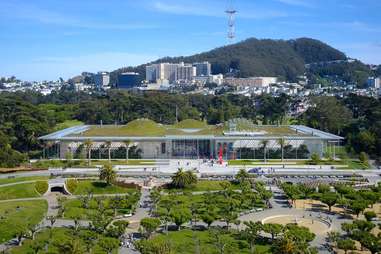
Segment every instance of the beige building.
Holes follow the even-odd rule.
[[[265,88],[269,86],[270,84],[274,84],[277,83],[277,78],[275,77],[252,77],[250,78],[226,78],[224,79],[224,83],[229,85],[236,86],[252,87],[261,88]]]

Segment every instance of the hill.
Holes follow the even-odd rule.
[[[341,60],[346,60],[347,58],[345,54],[320,41],[308,38],[303,38],[292,40],[284,40],[258,39],[252,38],[238,43],[214,49],[210,51],[190,56],[172,57],[166,57],[151,63],[168,62],[190,62],[209,61],[212,65],[212,72],[216,74],[219,73],[227,74],[231,68],[239,70],[238,76],[242,77],[257,76],[275,76],[282,77],[287,80],[295,80],[297,76],[305,73],[305,64],[319,62]],[[141,65],[136,67],[130,67],[118,69],[111,74],[111,79],[115,80],[118,73],[129,71],[135,71],[145,76],[145,65]]]

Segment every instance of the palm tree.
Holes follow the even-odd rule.
[[[279,138],[281,139],[277,139],[279,140],[277,141],[281,148],[281,160],[283,163],[284,159],[284,147],[286,143],[284,139],[285,138]]]
[[[269,140],[263,140],[261,143],[263,147],[264,153],[264,161],[266,164],[266,154],[267,146],[269,142]]]
[[[130,140],[126,140],[122,142],[124,143],[126,150],[126,161],[128,161],[128,157],[129,149],[131,142]]]
[[[105,145],[108,150],[108,159],[110,162],[111,158],[111,148],[112,142],[111,141],[107,141],[106,140]]]
[[[177,188],[183,188],[189,185],[193,184],[197,182],[197,176],[191,171],[185,171],[181,168],[178,169],[178,170],[172,178],[172,186],[176,187]]]
[[[105,164],[100,170],[100,174],[99,176],[100,180],[104,180],[109,185],[114,181],[116,177],[116,173],[113,168],[111,164]]]
[[[84,144],[86,148],[88,155],[88,164],[90,167],[91,161],[91,150],[93,145],[93,141],[89,139],[85,140]]]

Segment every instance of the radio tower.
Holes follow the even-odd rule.
[[[228,3],[228,7],[226,11],[225,12],[228,16],[228,33],[227,35],[229,43],[233,43],[235,38],[235,16],[237,12],[233,5],[233,0],[229,0]]]

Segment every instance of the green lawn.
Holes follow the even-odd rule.
[[[73,252],[69,252],[70,246],[76,246],[79,253],[89,253],[93,254],[108,253],[101,247],[100,243],[103,239],[107,239],[108,237],[103,236],[89,230],[82,229],[76,232],[72,229],[64,228],[55,228],[51,229],[47,229],[43,231],[36,234],[35,240],[25,240],[22,246],[14,247],[10,252],[11,254],[15,254],[36,253],[36,249],[39,245],[45,248],[43,252],[41,251],[37,253],[48,253],[54,254],[67,253],[75,253]],[[89,247],[91,247],[91,252],[86,252],[86,242],[89,243]],[[118,249],[114,249],[111,253],[116,254]],[[90,237],[91,241],[85,241]]]
[[[54,127],[54,131],[57,131],[72,127],[80,125],[81,125],[85,124],[81,121],[77,120],[66,120],[65,122],[59,123]]]
[[[39,197],[41,195],[36,191],[35,187],[35,183],[24,183],[20,184],[9,186],[0,187],[0,200],[14,199],[27,198]]]
[[[34,201],[28,201],[6,202],[0,203],[0,244],[13,238],[15,233],[19,230],[23,230],[29,226],[37,225],[42,219],[47,210],[47,202],[44,200],[36,200]]]
[[[105,165],[109,163],[110,163],[113,165],[151,165],[155,164],[155,160],[147,160],[131,159],[127,160],[129,161],[123,160],[110,160],[112,161],[104,160],[92,160],[91,163],[93,165]]]
[[[106,183],[97,181],[84,180],[81,180],[77,181],[77,186],[73,193],[71,194],[78,195],[84,195],[90,192],[94,194],[117,194],[130,193],[136,191],[136,189],[134,188],[126,188],[114,185],[107,185]]]
[[[47,180],[50,178],[46,176],[32,176],[30,177],[24,177],[6,178],[1,178],[0,181],[0,186],[4,184],[17,183],[17,182],[30,181]]]
[[[164,234],[160,234],[154,237],[153,240],[163,241],[167,241],[171,243],[171,248],[175,254],[191,254],[196,253],[196,249],[195,242],[198,241],[200,242],[200,250],[202,250],[202,253],[208,254],[212,254],[219,253],[217,248],[215,244],[217,240],[207,231],[200,231],[182,230],[177,232],[170,232],[168,236]],[[219,234],[220,240],[224,243],[228,243],[226,248],[225,253],[233,253],[250,254],[250,249],[249,244],[244,239],[239,239],[239,235],[229,234]],[[266,245],[259,243],[255,244],[256,253],[261,254],[270,253],[270,245]]]
[[[223,181],[217,180],[219,181],[203,180],[199,180],[196,185],[183,189],[164,189],[167,191],[181,191],[185,190],[186,191],[191,191],[195,192],[200,191],[214,191],[223,190],[222,184],[225,183],[230,183],[228,182],[230,181]],[[239,188],[238,184],[232,183],[230,182],[232,184],[233,189],[235,189]]]
[[[85,205],[84,201],[80,199],[68,199],[63,201],[64,211],[63,217],[73,219],[79,216],[83,219],[91,219],[99,210],[99,201],[105,209],[105,214],[111,217],[115,216],[115,212],[112,206],[112,202],[115,197],[96,197],[87,201],[87,204]],[[118,206],[116,209],[116,215],[127,214],[132,213],[132,211],[135,207],[140,197],[140,192],[135,192],[118,197]]]

